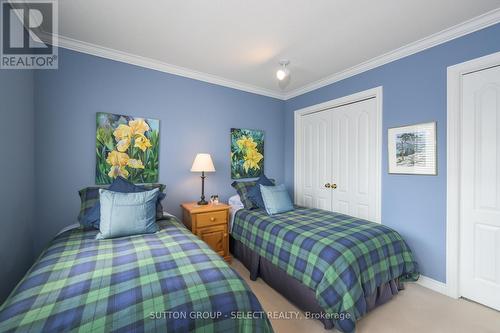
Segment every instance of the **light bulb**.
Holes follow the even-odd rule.
[[[276,76],[278,80],[282,81],[287,75],[286,71],[284,69],[280,69],[276,72]]]
[[[281,60],[280,62],[281,68],[277,70],[276,74],[276,78],[280,81],[283,81],[285,78],[289,76],[290,72],[287,66],[290,63],[289,60]]]

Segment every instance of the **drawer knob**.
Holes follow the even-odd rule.
[[[213,222],[217,219],[215,217],[211,217],[210,220],[211,221]]]

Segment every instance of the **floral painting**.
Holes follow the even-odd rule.
[[[264,165],[264,132],[259,130],[243,129],[233,129],[231,131],[231,178],[235,179],[259,177],[263,171]]]
[[[97,125],[96,138],[96,184],[110,184],[116,177],[120,176],[129,180],[134,183],[153,183],[158,181],[159,159],[159,120],[149,119],[106,113],[97,113],[96,121]]]

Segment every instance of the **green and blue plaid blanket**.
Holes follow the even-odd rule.
[[[7,332],[182,332],[271,332],[272,328],[258,301],[245,282],[220,257],[176,220],[160,221],[161,230],[155,234],[139,235],[108,240],[94,240],[97,230],[89,231],[74,229],[58,235],[40,257],[0,309],[0,332]]]
[[[319,303],[325,311],[325,318],[333,320],[337,328],[347,332],[355,331],[355,322],[368,311],[364,297],[375,293],[378,286],[397,278],[403,280],[416,280],[418,276],[417,265],[409,248],[400,235],[389,227],[338,213],[315,209],[296,207],[295,211],[269,216],[262,210],[252,210],[242,209],[236,213],[232,231],[233,237],[313,290]]]

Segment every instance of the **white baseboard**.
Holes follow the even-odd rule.
[[[421,275],[420,276],[420,277],[416,283],[424,287],[447,296],[449,296],[448,289],[446,283],[441,282],[425,276]]]

